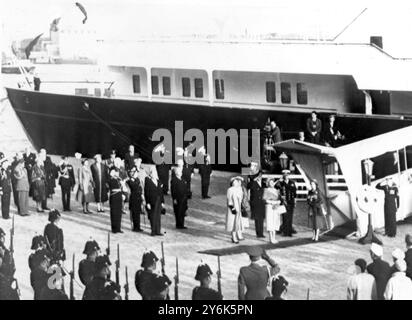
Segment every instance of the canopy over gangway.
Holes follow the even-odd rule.
[[[341,224],[346,221],[357,219],[362,214],[359,208],[356,204],[356,197],[363,185],[362,161],[367,159],[374,158],[389,152],[396,152],[412,145],[412,126],[403,128],[336,148],[333,148],[300,141],[292,139],[277,143],[274,147],[287,153],[293,158],[309,179],[316,179],[320,189],[326,200],[326,206],[329,213],[335,212],[336,224]],[[343,176],[346,182],[348,190],[348,200],[349,204],[345,204],[345,209],[340,208],[333,200],[334,195],[329,195],[326,180],[326,167],[334,162],[338,163]],[[412,211],[406,203],[409,203],[412,197],[409,192],[403,192],[403,198],[401,194],[401,202],[405,203],[403,211],[409,211],[399,215],[403,218],[411,213]],[[412,188],[409,179],[404,180],[398,179],[400,191]],[[380,222],[373,227],[381,227]]]

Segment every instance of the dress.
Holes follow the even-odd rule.
[[[76,199],[83,204],[86,203],[93,202],[94,200],[93,187],[93,182],[91,172],[89,168],[83,166],[83,167],[79,168],[78,171],[78,175],[79,187],[77,193]]]
[[[308,193],[308,199],[309,209],[311,212],[311,219],[310,219],[312,226],[313,229],[320,229],[318,230],[325,228],[325,218],[323,214],[322,205],[323,202],[320,194],[319,190],[310,190]]]
[[[280,204],[280,200],[279,191],[274,188],[265,188],[263,195],[263,199],[266,203],[265,208],[266,223],[266,227],[267,231],[279,231],[281,222],[280,219],[280,209],[279,211]]]
[[[226,231],[231,232],[243,231],[244,229],[243,221],[242,220],[241,207],[243,196],[243,192],[241,187],[230,187],[227,191],[227,203],[228,207],[226,217]],[[233,214],[230,205],[236,210],[236,214]]]
[[[46,177],[45,172],[43,167],[36,164],[36,165],[33,166],[32,171],[31,179],[32,183],[33,192],[32,196],[34,201],[39,202],[44,201],[46,198]]]
[[[95,201],[98,202],[106,202],[108,199],[108,192],[106,184],[108,180],[107,171],[107,169],[104,163],[94,163],[91,167],[91,171],[94,183],[94,193]]]

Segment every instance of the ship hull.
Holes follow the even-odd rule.
[[[268,118],[276,120],[283,133],[283,138],[297,138],[297,131],[304,131],[306,121],[309,113],[263,110],[240,108],[218,107],[130,100],[65,95],[6,88],[11,104],[34,146],[37,150],[45,147],[50,154],[71,155],[79,151],[83,156],[90,157],[97,153],[109,154],[115,148],[121,155],[126,151],[129,144],[134,144],[145,162],[151,162],[152,149],[158,142],[150,140],[155,130],[161,128],[169,129],[174,135],[175,121],[183,121],[184,131],[196,127],[204,132],[208,129],[262,129]],[[358,140],[407,126],[412,124],[411,120],[392,119],[363,117],[338,116],[337,122],[349,139]]]

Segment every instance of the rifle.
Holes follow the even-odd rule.
[[[161,243],[161,252],[162,256],[161,261],[161,270],[163,275],[165,275],[165,262],[164,249],[163,240]]]
[[[218,263],[217,280],[218,292],[222,295],[221,278],[221,269],[220,260],[220,256],[216,257],[218,258]]]
[[[120,279],[119,275],[120,263],[120,251],[119,244],[117,244],[117,259],[115,263],[116,269],[115,275],[116,279],[116,283],[120,288]]]
[[[110,232],[108,232],[107,243],[106,253],[109,258],[110,255]]]
[[[174,278],[175,285],[174,288],[174,292],[175,300],[179,300],[179,293],[178,295],[179,290],[178,286],[179,282],[179,272],[178,259],[176,256],[176,274]]]
[[[70,274],[70,300],[75,300],[74,293],[74,287],[75,269],[75,254],[73,254],[72,259],[72,271],[68,274]]]
[[[12,222],[12,227],[10,231],[10,245],[9,249],[10,253],[10,260],[11,284],[12,286],[13,282],[15,283],[15,287],[14,291],[16,294],[16,299],[20,300],[20,291],[17,279],[15,278],[14,277],[15,268],[14,257],[14,242],[15,222],[15,216],[13,213]]]
[[[10,249],[9,247],[11,262],[14,263],[14,239],[15,221],[15,216],[13,213],[12,223],[12,227],[10,231]]]
[[[305,300],[310,300],[310,290],[308,287],[307,292],[307,299]]]
[[[125,273],[126,283],[124,286],[125,294],[125,300],[129,300],[129,290],[128,273],[128,269],[126,265],[125,269]]]

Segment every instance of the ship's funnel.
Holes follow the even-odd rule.
[[[382,49],[383,49],[383,41],[382,36],[371,36],[370,39],[370,44],[373,44]]]

